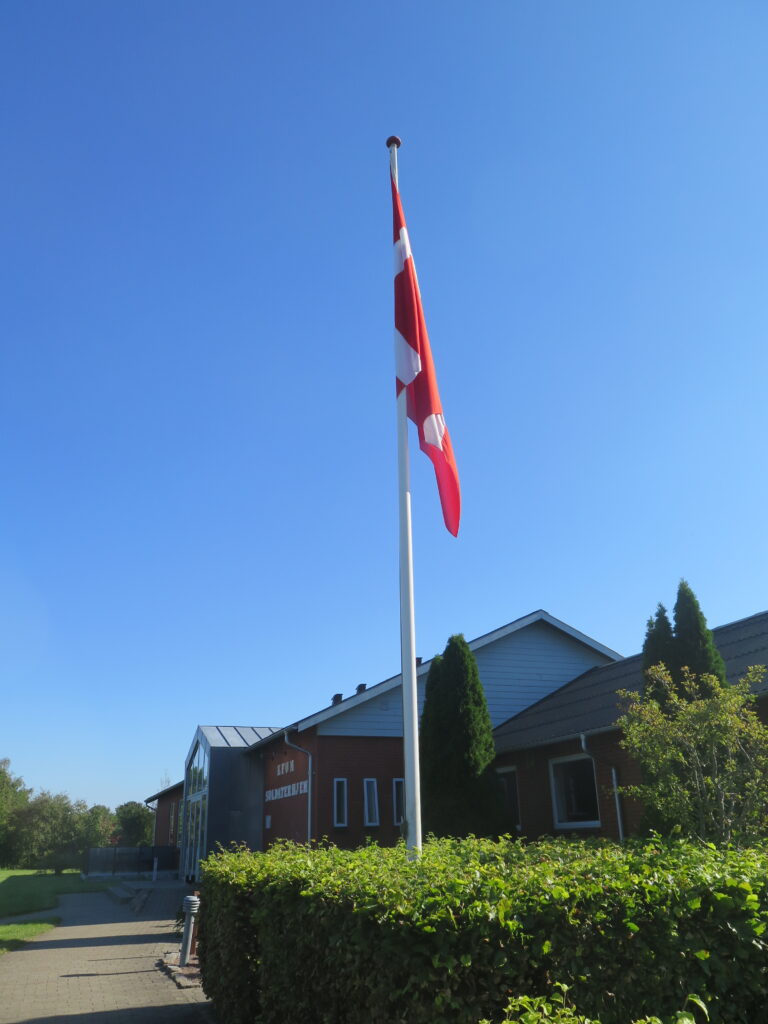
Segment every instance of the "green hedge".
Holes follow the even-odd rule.
[[[236,850],[210,857],[204,864],[200,929],[200,956],[205,992],[214,999],[222,1024],[281,1024],[298,1019],[304,1024],[391,1024],[474,1024],[482,1018],[502,1022],[510,997],[548,995],[554,982],[566,983],[578,1013],[606,1024],[623,1024],[649,1015],[672,1018],[693,991],[705,1000],[713,1024],[733,1024],[763,1019],[765,1013],[768,846],[738,851],[691,843],[637,842],[622,847],[605,841],[548,840],[530,844],[467,839],[432,841],[418,860],[410,860],[402,846],[389,850],[371,846],[354,852],[279,844],[263,855]]]

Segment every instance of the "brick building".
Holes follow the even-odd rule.
[[[301,840],[327,838],[341,846],[352,848],[371,838],[386,846],[400,837],[403,812],[402,681],[399,674],[368,688],[362,684],[346,700],[341,693],[334,695],[329,706],[253,746],[252,754],[261,756],[265,781],[264,815],[264,846],[280,837]],[[585,669],[614,662],[619,655],[541,609],[469,642],[477,661],[493,725],[502,722],[513,708],[521,709]],[[421,712],[430,661],[417,666],[418,707]]]
[[[183,870],[190,878],[196,874],[198,861],[219,842],[241,841],[258,850],[281,838],[302,842],[326,838],[343,847],[356,847],[370,838],[386,846],[399,838],[403,811],[402,678],[398,675],[370,687],[361,684],[352,695],[334,694],[328,707],[280,728],[199,727],[190,748],[185,775],[185,848]],[[545,834],[598,834],[619,838],[637,829],[642,808],[618,796],[617,787],[639,781],[637,767],[620,747],[618,691],[642,689],[641,655],[625,658],[541,610],[471,641],[488,703],[498,755],[495,766],[502,779],[507,797],[509,830],[531,838]],[[767,612],[712,630],[730,679],[738,679],[749,665],[768,663],[768,616]],[[430,662],[417,667],[419,711],[423,707],[424,689]],[[768,716],[768,686],[763,682],[759,696]]]
[[[144,802],[148,805],[154,804],[155,819],[154,826],[153,845],[157,847],[165,846],[178,847],[180,832],[180,821],[184,792],[184,782],[180,781],[146,798]]]
[[[519,831],[529,837],[555,833],[600,834],[619,839],[637,829],[642,810],[635,801],[620,799],[616,788],[640,782],[638,767],[620,746],[621,735],[615,724],[619,714],[619,690],[642,691],[641,655],[636,655],[606,666],[591,669],[496,727],[493,733],[497,751],[496,769],[504,774]],[[768,665],[768,611],[713,629],[714,640],[724,660],[729,681],[736,682],[751,665]],[[758,711],[768,719],[768,680],[763,680],[758,691]]]

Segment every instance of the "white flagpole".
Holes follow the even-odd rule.
[[[400,603],[401,637],[405,804],[404,813],[407,848],[418,853],[422,846],[416,660],[411,515],[411,502],[406,393],[404,387],[397,398],[397,421],[398,455]],[[397,150],[402,142],[397,136],[391,136],[387,141],[393,179],[398,189]]]

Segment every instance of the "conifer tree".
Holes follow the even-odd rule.
[[[649,669],[660,664],[668,668],[675,661],[673,632],[666,609],[663,604],[659,603],[655,616],[650,617],[647,624],[647,630],[642,652],[642,668],[646,681],[646,693],[648,697],[654,699],[660,704],[666,704],[667,693],[656,684],[660,677],[649,673]]]
[[[428,676],[420,732],[422,811],[425,832],[433,832],[438,835],[494,834],[500,827],[501,797],[497,779],[491,767],[495,754],[490,717],[475,658],[462,635],[450,637],[443,656],[434,658]]]
[[[674,679],[678,682],[682,676],[682,669],[686,666],[694,676],[714,675],[725,685],[726,679],[725,664],[715,645],[713,635],[707,624],[697,599],[686,580],[680,580],[674,612],[674,652],[672,663],[668,665]]]
[[[650,617],[647,624],[647,630],[642,652],[642,667],[644,672],[661,662],[668,668],[673,657],[673,650],[674,640],[672,627],[666,609],[663,604],[659,603],[655,616]]]
[[[443,657],[437,654],[432,660],[425,685],[425,698],[419,727],[420,771],[422,794],[429,793],[431,802],[433,793],[440,790],[440,773],[442,769],[442,756],[444,728],[444,715],[445,703],[441,698]]]

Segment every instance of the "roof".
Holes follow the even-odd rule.
[[[157,800],[161,797],[166,795],[178,789],[183,789],[184,783],[182,779],[180,781],[165,788],[151,796],[145,798],[144,803],[148,804]]]
[[[204,736],[210,747],[249,747],[259,740],[266,738],[278,730],[274,727],[215,726],[199,726],[199,730]]]
[[[268,738],[278,730],[274,727],[232,726],[202,726],[198,726],[187,756],[187,763],[194,751],[199,738],[208,749],[215,748],[234,748],[247,749]]]
[[[542,609],[540,609],[470,641],[468,645],[472,651],[476,651],[509,635],[538,622],[544,622],[566,634],[575,640],[611,659],[621,659],[621,655],[571,626]],[[401,686],[402,677],[400,673],[366,689],[285,727],[286,729],[303,731],[360,705],[391,690]],[[432,659],[421,663],[417,668],[417,677],[421,677],[428,673]],[[259,746],[271,737],[267,736],[254,742],[253,746]]]
[[[618,714],[618,690],[640,690],[644,687],[641,666],[642,656],[638,654],[609,665],[591,669],[497,727],[493,732],[498,753],[540,746],[576,737],[583,733],[595,733],[614,729]],[[713,629],[715,642],[726,664],[727,679],[732,682],[740,678],[749,666],[768,664],[768,611]],[[764,679],[755,691],[759,694],[768,693],[768,682]]]

